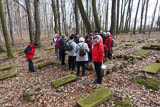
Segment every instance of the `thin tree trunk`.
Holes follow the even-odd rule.
[[[155,16],[158,4],[158,0],[157,0],[154,11],[152,19],[151,26],[149,33],[149,37],[150,35],[153,27]]]
[[[12,44],[11,42],[12,46],[14,45],[14,41],[13,32],[13,28],[11,16],[9,7],[9,3],[8,0],[6,0],[7,6],[8,15],[9,21],[10,34],[12,42]]]
[[[55,0],[52,0],[52,6],[54,17],[54,21],[55,25],[54,29],[56,34],[58,33],[58,22],[57,15],[57,11],[55,3]]]
[[[119,33],[119,13],[120,7],[119,9],[120,5],[120,0],[117,0],[117,24],[116,31],[118,35]]]
[[[107,4],[106,17],[106,25],[105,23],[106,27],[105,25],[105,30],[108,31],[108,16],[109,4],[109,0],[107,0]]]
[[[29,30],[30,40],[31,43],[34,43],[34,38],[35,40],[34,36],[35,38],[34,33],[34,27],[32,19],[31,11],[30,0],[25,0],[26,6],[28,17]]]
[[[143,32],[142,31],[142,26],[143,18],[144,8],[146,0],[142,0],[142,6],[141,15],[140,28],[139,33]]]
[[[101,29],[101,25],[99,20],[97,11],[96,6],[96,0],[92,0],[92,5],[94,18],[95,23],[96,27],[96,28],[100,33]]]
[[[87,32],[88,33],[92,32],[92,28],[88,18],[86,14],[81,0],[78,0],[78,4],[80,11],[83,21],[84,24],[86,28]]]
[[[146,4],[145,15],[145,19],[144,23],[143,32],[145,34],[146,25],[147,19],[148,8],[149,0],[147,0]]]
[[[21,15],[20,10],[20,6],[18,4],[18,11],[19,23],[19,29],[20,31],[21,39],[23,39],[23,35],[22,26]]]
[[[59,5],[59,1],[57,0],[57,8],[58,18],[59,30],[59,35],[61,35],[62,34],[61,29],[61,25],[60,14]]]
[[[34,0],[34,4],[35,14],[35,24],[36,28],[35,35],[35,46],[40,47],[40,37],[41,33],[40,26],[40,21],[39,8],[39,0]]]
[[[133,34],[136,34],[136,30],[137,18],[139,9],[140,3],[141,0],[139,0],[138,3],[136,12],[135,19],[134,23]]]
[[[115,35],[116,33],[116,0],[112,0],[112,10],[111,14],[112,12],[111,17],[111,26],[110,31],[112,35]]]
[[[78,11],[78,7],[77,0],[75,0],[75,15],[76,27],[76,33],[79,34],[80,33],[79,28],[79,22]],[[87,0],[87,1],[88,1],[89,0]]]
[[[6,21],[6,17],[4,11],[3,12],[3,7],[2,0],[0,0],[0,17],[3,31],[4,39],[5,37],[5,44],[6,46],[8,59],[14,58],[13,57],[11,49],[11,45],[8,33]]]

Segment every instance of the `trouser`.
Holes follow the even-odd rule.
[[[65,51],[61,51],[61,64],[64,65],[65,65]]]
[[[102,69],[101,71],[102,62],[94,62],[95,70],[96,70],[97,80],[98,83],[102,83]]]
[[[75,69],[76,57],[77,56],[69,56],[68,60],[69,62],[68,61],[69,65],[69,69],[75,70],[73,69]]]
[[[90,52],[89,51],[88,56],[89,62],[93,61],[92,60],[92,53]]]
[[[82,76],[86,75],[85,74],[86,65],[85,67],[85,61],[77,61],[77,75],[79,75],[80,71],[80,66],[82,66]]]
[[[108,58],[112,58],[112,50],[108,50]]]
[[[60,57],[62,56],[61,53],[60,48],[58,48],[59,60],[61,61],[62,58]]]
[[[56,46],[55,48],[55,52],[57,57],[58,60],[59,58],[59,50]]]
[[[35,71],[32,60],[28,59],[29,65],[29,71],[34,72],[35,72]]]

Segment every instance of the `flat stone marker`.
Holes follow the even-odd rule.
[[[143,50],[138,50],[134,53],[137,55],[148,55],[151,51],[150,50],[146,50],[142,49]]]
[[[48,62],[41,64],[38,65],[38,69],[40,69],[53,64],[53,62],[49,61],[51,62]]]
[[[160,47],[160,43],[153,43],[152,42],[151,47]]]
[[[77,103],[80,107],[96,107],[105,102],[105,101],[110,99],[111,97],[112,92],[107,88],[101,88],[93,92],[87,96],[79,100]]]
[[[16,76],[18,73],[19,72],[11,72],[1,75],[0,76],[0,80],[2,80]]]
[[[14,66],[12,65],[3,65],[5,66],[0,66],[0,71],[2,71],[10,69]]]
[[[152,63],[154,64],[149,64],[145,67],[144,67],[143,71],[146,72],[155,74],[156,73],[160,71],[160,64]]]
[[[70,82],[75,81],[77,78],[78,77],[74,74],[70,74],[68,75],[67,75],[56,80],[54,80],[52,81],[52,85],[56,88],[66,84]]]
[[[37,63],[43,61],[43,59],[41,58],[39,59],[37,59],[33,60],[33,63]]]

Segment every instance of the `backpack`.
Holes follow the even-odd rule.
[[[83,43],[81,47],[79,44],[80,49],[79,47],[79,55],[82,57],[86,55],[86,51],[83,47]]]
[[[72,51],[73,48],[71,44],[73,42],[69,42],[71,43],[66,44],[66,46],[65,50],[68,51]]]

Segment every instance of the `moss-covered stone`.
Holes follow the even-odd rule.
[[[0,66],[0,71],[7,70],[13,68],[14,66],[10,64],[11,65],[8,65]]]
[[[160,47],[160,43],[152,43],[150,47]]]
[[[119,101],[121,100],[116,101],[115,105],[116,103],[116,107],[133,107],[133,106],[132,102],[126,99],[123,101]]]
[[[157,47],[153,45],[151,46],[145,46],[141,48],[144,49],[148,49],[155,50],[159,50],[160,52],[160,47]]]
[[[160,71],[160,64],[152,63],[154,64],[149,64],[145,67],[144,67],[143,71],[146,72],[155,74],[156,73]]]
[[[133,46],[137,43],[135,42],[128,42],[124,45],[127,46]]]
[[[39,59],[41,57],[37,56],[34,56],[33,59]]]
[[[112,94],[112,92],[107,88],[101,88],[93,92],[87,96],[79,100],[77,103],[80,107],[96,107],[105,102],[105,101],[110,99]]]
[[[38,69],[41,69],[47,66],[55,64],[54,63],[50,61],[42,64],[40,64],[38,65]]]
[[[33,63],[38,63],[44,60],[41,58],[39,59],[35,59],[34,58]]]
[[[1,75],[0,76],[0,80],[2,80],[16,76],[18,73],[19,72],[11,72]]]
[[[50,47],[52,48],[47,48],[44,50],[49,51],[54,50],[54,47]]]
[[[119,41],[115,41],[114,44],[114,46],[117,46],[121,43]]]
[[[56,88],[66,84],[70,82],[75,81],[77,78],[77,76],[73,74],[68,74],[70,75],[67,75],[56,80],[52,81],[52,85]]]
[[[135,77],[132,81],[132,82],[140,84],[145,85],[145,87],[150,89],[158,91],[160,88],[160,80],[159,80],[155,78],[147,78],[139,77]]]
[[[138,50],[134,53],[137,55],[149,55],[147,54],[151,53],[151,51],[142,49],[143,50]]]
[[[55,63],[53,63],[53,66],[60,67],[61,65],[61,63],[59,62]]]

